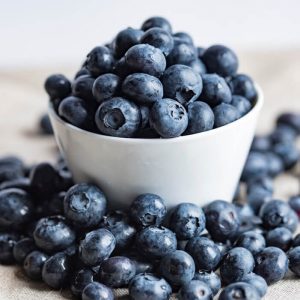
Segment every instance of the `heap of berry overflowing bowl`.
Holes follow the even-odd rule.
[[[188,144],[190,138],[179,135],[198,136],[196,144],[212,153],[211,138],[224,147],[227,157],[233,148],[227,148],[222,136],[236,136],[231,141],[244,142],[245,159],[249,148],[241,138],[245,133],[251,141],[255,123],[254,112],[259,103],[259,92],[248,75],[237,74],[238,60],[232,50],[220,45],[204,49],[195,47],[188,33],[172,33],[170,22],[160,17],[153,17],[144,22],[141,30],[129,28],[120,32],[111,44],[91,50],[72,84],[62,75],[52,75],[46,81],[45,86],[51,101],[50,115],[58,143],[67,161],[61,158],[55,166],[44,162],[29,168],[17,157],[0,158],[0,264],[19,264],[29,279],[44,282],[53,289],[69,288],[75,298],[86,300],[108,300],[117,299],[114,289],[125,288],[131,300],[167,300],[174,296],[181,300],[200,300],[217,298],[223,300],[259,300],[266,294],[268,286],[283,279],[289,268],[296,276],[300,276],[300,235],[294,236],[300,214],[300,195],[295,195],[287,202],[273,199],[273,178],[287,171],[292,171],[299,160],[299,154],[294,142],[300,133],[300,115],[289,113],[281,115],[273,132],[265,136],[255,137],[232,203],[223,198],[213,198],[201,208],[202,199],[181,198],[181,204],[156,194],[151,190],[131,198],[125,210],[111,210],[112,202],[103,180],[103,188],[89,182],[78,182],[80,175],[72,170],[73,159],[89,160],[89,157],[72,156],[62,139],[72,139],[70,131],[75,132],[81,137],[71,147],[74,152],[81,146],[89,149],[95,139],[100,139],[101,147],[93,151],[114,151],[108,141],[130,141],[129,153],[141,143],[132,141],[141,140],[153,151],[159,142],[166,146],[166,140],[174,141],[172,151],[183,143]],[[247,186],[247,201],[241,198],[240,185]],[[248,129],[236,135],[237,129],[233,124],[238,122],[239,129]],[[50,133],[49,124],[43,119],[42,126]],[[120,174],[125,162],[112,171]],[[235,167],[233,177],[240,176],[239,167]],[[214,156],[209,159],[210,164],[219,158]],[[211,176],[204,162],[202,168]],[[118,163],[118,155],[110,159]],[[217,135],[206,135],[210,130]],[[72,174],[76,178],[77,184],[73,183]],[[229,183],[236,186],[235,178]],[[148,153],[143,152],[146,163]],[[190,189],[188,183],[182,188]],[[121,142],[120,147],[129,147]],[[245,163],[241,154],[240,163]],[[191,153],[188,145],[187,157]],[[173,182],[173,189],[179,191]],[[182,147],[178,157],[183,154]],[[148,139],[157,141],[148,143]]]

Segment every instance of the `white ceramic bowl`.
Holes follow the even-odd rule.
[[[182,202],[192,202],[202,206],[211,201],[217,199],[231,201],[239,179],[253,138],[259,113],[263,103],[263,93],[257,86],[259,96],[257,102],[252,110],[242,118],[225,126],[202,133],[170,139],[140,139],[111,137],[92,133],[82,130],[65,122],[58,116],[50,105],[49,112],[57,143],[73,175],[76,182],[92,182],[98,184],[107,196],[112,207],[127,207],[137,195],[148,192],[158,194],[165,200],[168,207],[174,206]]]

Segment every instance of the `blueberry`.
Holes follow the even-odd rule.
[[[136,242],[137,248],[140,253],[146,257],[156,258],[160,258],[170,253],[175,251],[177,247],[177,242],[175,234],[170,230],[164,227],[149,226],[140,231],[137,235]]]
[[[205,216],[203,210],[198,206],[192,203],[181,203],[174,209],[171,215],[169,223],[170,229],[174,231],[179,239],[189,239],[196,236],[199,236],[201,232],[205,229]]]
[[[239,114],[239,118],[240,118],[248,113],[251,109],[251,105],[250,101],[246,98],[242,96],[237,95],[233,95],[231,104],[238,110]]]
[[[97,282],[92,282],[85,287],[82,293],[82,300],[100,300],[98,299],[105,300],[113,300],[115,299],[113,293],[113,291],[109,288],[102,284]]]
[[[235,235],[238,229],[240,221],[236,210],[233,204],[227,202],[222,200],[216,200],[207,205],[204,209],[206,220],[206,227],[211,236],[214,241],[224,242]]]
[[[81,183],[73,186],[68,191],[65,196],[64,201],[64,214],[67,219],[75,226],[81,228],[86,228],[95,226],[99,224],[103,217],[106,211],[107,201],[103,193],[97,186],[85,183]]]
[[[204,74],[203,76],[202,74],[203,85],[203,89],[199,99],[209,104],[209,105],[214,106],[218,105],[222,103],[227,103],[227,104],[231,103],[232,99],[232,95],[229,87],[224,79],[220,76],[216,74]]]
[[[173,65],[166,70],[163,75],[162,80],[163,85],[164,89],[164,96],[178,101],[179,103],[184,104],[195,101],[199,96],[202,90],[202,80],[199,74],[198,74],[191,68],[187,66],[181,65]]]
[[[155,16],[148,19],[144,22],[142,26],[142,30],[146,31],[151,28],[156,27],[162,28],[163,29],[171,33],[172,32],[172,28],[170,22],[164,18],[162,17]]]
[[[237,247],[230,250],[224,257],[220,267],[220,272],[221,278],[223,283],[227,284],[240,281],[243,277],[253,271],[255,263],[252,255],[250,251],[241,247]]]
[[[235,243],[235,246],[240,247],[242,247],[248,250],[254,255],[255,255],[262,251],[266,246],[266,242],[264,236],[254,231],[248,231],[243,233],[238,237],[238,238]]]
[[[132,243],[136,233],[136,231],[135,227],[131,225],[129,219],[128,215],[127,215],[121,211],[113,211],[106,215],[102,223],[103,227],[110,231],[114,236],[116,240],[116,250],[122,250],[126,249],[130,247]]]
[[[13,255],[15,260],[19,263],[23,263],[24,260],[28,254],[36,249],[36,247],[32,238],[23,238],[16,243],[13,249]]]
[[[272,152],[267,152],[265,155],[266,159],[268,163],[268,175],[274,177],[275,177],[284,171],[284,167],[283,160],[276,154]]]
[[[187,113],[185,109],[181,104],[174,100],[166,98],[155,102],[150,112],[150,124],[155,131],[163,138],[172,138],[180,136],[186,129],[188,124],[188,117]]]
[[[185,32],[178,32],[174,34],[173,35],[173,36],[188,44],[194,45],[192,37],[187,33]]]
[[[291,208],[295,211],[299,218],[300,218],[300,195],[298,195],[290,197],[289,201],[288,202]]]
[[[196,50],[197,50],[197,54],[198,58],[202,59],[202,57],[205,51],[205,48],[201,47],[197,47]]]
[[[48,259],[48,255],[40,251],[33,251],[28,254],[25,259],[23,264],[23,268],[26,274],[30,279],[35,280],[41,280],[42,278],[42,269],[45,262]]]
[[[24,191],[29,192],[31,191],[30,181],[29,178],[25,177],[21,177],[16,179],[5,181],[3,181],[0,185],[0,191],[3,190],[7,189],[14,188],[20,189]]]
[[[72,244],[75,240],[75,233],[66,223],[64,217],[60,216],[50,216],[52,217],[43,218],[39,220],[36,226],[33,234],[36,245],[43,250],[47,252],[53,252],[63,250]]]
[[[221,103],[213,109],[215,120],[214,127],[216,128],[221,127],[228,124],[233,122],[239,118],[239,113],[237,109],[232,105],[224,103]]]
[[[284,227],[278,227],[269,231],[266,236],[266,240],[267,246],[272,246],[277,247],[281,249],[286,252],[290,247],[292,243],[293,239],[293,237],[292,232],[288,229]]]
[[[114,249],[116,244],[116,240],[112,233],[106,229],[97,229],[86,234],[85,238],[80,242],[79,249],[79,256],[83,263],[88,266],[94,266],[99,264],[110,256]]]
[[[173,38],[169,32],[161,28],[157,27],[153,28],[151,28],[145,32],[143,36],[141,38],[141,43],[151,45],[159,49],[163,52],[163,54],[167,56],[170,53],[174,46],[174,42]]]
[[[116,37],[114,41],[114,51],[116,58],[120,58],[125,54],[128,49],[135,45],[139,44],[144,33],[142,30],[135,29],[131,28],[127,28],[119,32]]]
[[[153,76],[147,74],[141,73],[135,73],[126,77],[122,85],[122,91],[124,95],[138,104],[145,104],[150,105],[158,100],[162,99],[163,95],[163,86],[159,79]]]
[[[49,286],[54,289],[60,289],[65,286],[68,282],[70,278],[71,272],[71,264],[70,257],[66,255],[66,254],[62,252],[59,252],[54,255],[48,258],[44,264],[42,270],[42,278],[45,283]]]
[[[92,91],[93,85],[95,81],[96,80],[92,77],[88,75],[85,75],[77,77],[72,84],[72,95],[82,99],[91,105],[95,105],[95,100]]]
[[[160,270],[163,277],[171,284],[175,286],[181,286],[190,282],[193,278],[195,274],[195,264],[192,258],[189,254],[181,250],[177,250],[163,257],[160,263]]]
[[[300,277],[300,248],[299,246],[292,249],[288,252],[289,263],[289,267],[291,271],[299,277]]]
[[[269,201],[262,206],[259,213],[260,218],[262,219],[263,225],[266,229],[272,229],[280,226],[285,227],[289,229],[293,232],[296,229],[293,223],[291,223],[291,219],[290,219],[293,212],[292,210],[286,202],[279,200],[271,200],[273,201]]]
[[[154,194],[147,193],[138,196],[132,203],[129,210],[131,216],[134,222],[139,226],[146,226],[155,225],[157,226],[161,224],[165,217],[167,212],[166,207],[162,198]]]
[[[51,99],[63,99],[71,94],[71,86],[70,82],[64,75],[60,74],[55,74],[50,76],[46,79],[44,87],[50,98]]]
[[[135,264],[136,274],[146,273],[150,273],[154,270],[154,266],[151,261],[149,261],[142,257],[137,254],[131,254],[127,255],[134,264]]]
[[[288,170],[294,167],[297,163],[299,159],[299,152],[295,145],[292,143],[279,143],[274,146],[273,151],[282,159],[284,166],[285,170]]]
[[[197,59],[197,55],[195,47],[192,45],[183,41],[179,38],[174,37],[174,46],[172,50],[167,57],[167,65],[170,66],[177,64],[184,65],[190,65],[193,61]]]
[[[293,247],[297,247],[300,246],[300,234],[297,234],[294,239],[293,242]]]
[[[62,191],[53,195],[50,200],[45,202],[45,208],[44,208],[47,213],[48,216],[55,215],[61,215],[64,213],[63,208],[63,204],[66,192]]]
[[[81,76],[85,75],[89,75],[90,77],[91,73],[83,66],[79,71],[78,70],[74,77],[74,79],[76,79]]]
[[[222,259],[228,252],[232,247],[232,245],[230,241],[228,239],[227,241],[223,243],[219,242],[217,242],[215,243],[218,248],[219,248],[221,256]]]
[[[96,47],[90,51],[85,62],[85,66],[92,75],[92,76],[97,77],[101,75],[101,74],[108,73],[112,71],[114,62],[114,58],[111,52],[107,47],[101,46],[100,47]]]
[[[264,278],[254,273],[250,273],[243,277],[241,281],[247,283],[256,288],[260,296],[260,297],[264,297],[267,291],[268,286]]]
[[[205,283],[201,281],[197,280],[193,280],[188,283],[182,286],[180,290],[179,289],[178,298],[180,300],[211,300],[213,299],[213,295],[211,290],[209,286]]]
[[[297,135],[296,131],[292,128],[286,125],[279,124],[275,129],[270,135],[271,141],[274,143],[272,144],[289,143],[294,143],[296,139]]]
[[[249,76],[242,74],[237,74],[233,76],[232,76],[229,82],[229,85],[232,92],[232,94],[242,96],[246,98],[253,104],[257,97],[257,92],[253,81]]]
[[[107,73],[100,76],[95,80],[92,88],[92,92],[95,98],[98,103],[102,103],[104,101],[114,97],[118,94],[121,86],[121,79],[120,77],[116,75],[111,73]]]
[[[93,282],[93,280],[94,272],[90,269],[81,269],[77,271],[76,272],[71,280],[71,284],[70,288],[73,295],[79,298],[80,298],[85,287],[89,284]]]
[[[233,300],[237,299],[250,300],[260,300],[261,298],[256,288],[250,284],[243,282],[236,282],[238,283],[233,283],[224,288],[219,297],[219,300]]]
[[[60,104],[58,109],[58,113],[60,117],[69,123],[73,125],[82,129],[88,130],[92,130],[94,127],[93,119],[91,115],[93,111],[83,99],[77,97],[72,96],[65,98]]]
[[[299,135],[300,131],[300,116],[299,114],[290,112],[291,113],[282,113],[282,114],[278,116],[277,120],[277,124],[283,124],[287,126],[289,126],[295,130]]]
[[[129,295],[132,300],[140,300],[145,298],[145,294],[148,300],[167,300],[171,297],[172,290],[170,286],[167,281],[163,278],[157,277],[155,275],[147,273],[139,274],[132,279],[129,285]]]
[[[124,78],[133,72],[129,66],[126,62],[125,57],[122,57],[121,59],[116,62],[113,71],[113,73],[117,75],[122,79]]]
[[[13,232],[0,232],[0,264],[10,264],[14,263],[14,258],[13,251],[14,247],[19,240],[20,238],[18,234]]]
[[[256,135],[253,140],[251,147],[251,151],[266,152],[271,150],[272,144],[271,140],[269,136],[260,136]]]
[[[202,75],[207,73],[206,67],[205,66],[201,59],[196,59],[187,64],[186,65],[190,67],[198,74]]]
[[[187,134],[191,134],[198,133],[206,131],[213,129],[214,123],[214,114],[212,110],[209,105],[204,102],[198,101],[194,101],[196,102],[189,103],[187,107],[189,120],[187,129],[185,133]]]
[[[48,114],[43,114],[40,119],[39,122],[39,127],[42,134],[47,135],[53,135],[53,129]]]
[[[0,183],[4,182],[5,181],[18,179],[24,177],[24,165],[22,161],[17,157],[11,156],[8,156],[0,158]]]
[[[235,53],[230,49],[222,45],[214,45],[206,49],[202,56],[202,58],[210,74],[211,73],[216,73],[224,77],[235,75],[237,71],[238,67],[238,59]]]
[[[251,179],[247,182],[247,194],[249,194],[253,191],[260,189],[270,193],[270,195],[272,195],[274,191],[274,183],[271,177],[266,176],[264,177],[259,177]]]
[[[101,264],[99,272],[99,277],[101,282],[111,287],[116,288],[127,286],[130,281],[135,275],[136,271],[135,269],[135,265],[129,258],[121,256],[116,256],[107,259]]]
[[[140,124],[141,118],[139,107],[132,102],[120,97],[115,97],[102,103],[99,107],[96,113],[95,118],[96,124],[101,133],[112,136],[121,137],[132,137],[136,133],[138,129]]]
[[[166,65],[166,60],[161,50],[150,45],[146,44],[140,44],[132,47],[126,52],[125,56],[125,60],[127,64],[130,68],[136,72],[144,73],[158,77],[165,71]]]
[[[257,274],[263,277],[266,281],[268,285],[276,282],[282,280],[285,275],[288,269],[288,259],[285,253],[281,249],[274,247],[267,247],[258,254],[256,255],[255,259],[256,263],[254,271]]]
[[[258,214],[260,209],[264,203],[265,203],[271,200],[272,198],[272,193],[271,193],[262,187],[261,186],[257,186],[257,187],[251,189],[251,191],[247,196],[247,200],[249,205],[253,210],[255,214]]]
[[[238,203],[234,203],[234,205],[236,209],[238,216],[242,224],[244,222],[248,222],[251,220],[248,220],[254,217],[254,212],[251,206],[247,203],[240,203],[236,202]]]
[[[221,281],[219,277],[216,273],[212,272],[199,271],[195,273],[194,280],[198,280],[203,282],[207,284],[210,288],[214,296],[215,295],[216,295],[221,288]]]
[[[195,237],[191,239],[190,239],[187,245],[185,250],[192,256],[195,262],[196,266],[198,270],[207,271],[212,271],[216,269],[221,259],[221,256],[219,248],[217,247],[213,241],[205,237]]]

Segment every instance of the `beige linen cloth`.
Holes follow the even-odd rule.
[[[46,69],[19,70],[6,72],[0,70],[0,93],[1,97],[0,106],[0,155],[14,153],[21,156],[30,164],[44,160],[54,161],[56,150],[54,139],[50,137],[40,137],[36,130],[37,117],[47,109],[47,97],[43,90],[43,82],[48,74],[60,72],[72,77],[76,69],[59,66]],[[241,71],[250,74],[260,84],[265,95],[265,103],[258,126],[258,132],[267,132],[271,127],[277,114],[282,111],[300,111],[300,51],[294,51],[259,53],[240,53]],[[51,291],[45,284],[28,281],[19,267],[0,266],[0,300],[38,300],[45,299],[49,300],[72,299],[67,291]],[[268,292],[264,299],[273,300],[293,300],[300,299],[300,280],[289,274],[286,279],[269,287]],[[284,199],[299,192],[299,182],[296,177],[286,175],[276,180],[275,191],[275,196]],[[127,299],[127,290],[116,290],[116,296],[120,299]]]

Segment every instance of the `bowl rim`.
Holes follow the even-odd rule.
[[[48,111],[49,115],[59,123],[71,131],[76,131],[80,134],[89,136],[94,139],[105,140],[112,142],[122,143],[129,144],[137,144],[144,143],[150,144],[154,143],[158,144],[169,143],[178,143],[194,139],[199,139],[218,134],[239,126],[242,123],[247,121],[254,114],[258,113],[261,109],[263,105],[264,101],[264,96],[262,90],[259,85],[255,83],[255,87],[257,91],[258,96],[255,104],[253,108],[245,115],[239,119],[226,125],[203,132],[172,138],[148,138],[150,139],[142,138],[127,138],[108,136],[99,133],[95,133],[84,130],[64,121],[56,112],[53,107],[52,103],[49,101],[48,107]]]

